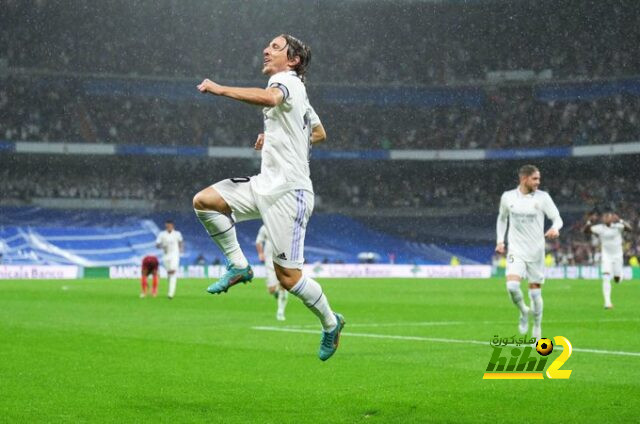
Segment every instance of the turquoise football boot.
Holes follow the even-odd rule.
[[[251,281],[254,275],[251,265],[241,269],[232,268],[231,264],[228,264],[226,273],[215,283],[210,285],[207,289],[208,292],[212,294],[219,294],[227,291],[231,287],[241,282],[246,283]]]
[[[323,332],[320,348],[318,354],[319,360],[325,361],[331,357],[334,354],[338,347],[339,343],[340,334],[345,324],[345,321],[343,316],[335,312],[335,314],[337,321],[337,326],[333,331],[329,332]]]

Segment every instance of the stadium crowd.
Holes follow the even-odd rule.
[[[612,77],[640,74],[640,58],[635,52],[635,39],[640,38],[637,22],[640,12],[634,0],[607,0],[586,3],[579,0],[520,2],[406,2],[401,5],[391,2],[342,2],[309,4],[304,0],[290,0],[288,10],[298,10],[298,16],[286,24],[290,31],[311,44],[315,56],[312,77],[315,81],[354,84],[444,84],[484,79],[487,72],[528,69],[537,72],[550,69],[556,78]],[[208,75],[212,70],[220,78],[253,79],[262,62],[260,53],[274,29],[282,26],[278,16],[269,8],[254,7],[251,2],[220,1],[213,7],[206,3],[187,3],[163,0],[150,4],[112,0],[62,8],[57,3],[38,0],[10,0],[3,3],[3,12],[0,18],[0,56],[6,57],[10,66],[80,72],[176,76]]]
[[[448,106],[428,108],[357,106],[318,101],[315,105],[330,136],[325,148],[347,150],[392,149],[429,149],[524,148],[616,143],[640,139],[640,96],[616,95],[589,101],[564,101],[544,102],[522,94],[522,89],[504,89],[487,97],[482,107]],[[0,88],[0,139],[12,141],[64,141],[171,146],[251,146],[261,127],[262,120],[258,109],[223,101],[217,102],[173,101],[147,97],[93,96],[83,93],[80,83],[70,81],[48,85],[45,90],[28,79],[10,78],[5,86]]]
[[[161,205],[165,207],[189,207],[193,193],[214,181],[233,175],[251,174],[247,168],[235,172],[226,169],[216,173],[216,167],[205,162],[179,165],[166,162],[142,164],[137,160],[124,161],[113,159],[102,166],[97,164],[73,165],[58,164],[59,169],[26,176],[18,169],[25,166],[20,164],[0,172],[0,197],[4,200],[16,199],[28,205],[34,198],[97,199],[123,199],[144,200],[148,206]],[[490,217],[494,216],[501,192],[510,188],[505,176],[488,170],[481,184],[461,184],[461,181],[473,181],[473,171],[453,171],[449,174],[425,173],[407,171],[398,176],[390,162],[386,167],[372,161],[369,169],[348,165],[337,172],[330,162],[320,161],[311,165],[316,185],[316,210],[380,209],[415,210],[436,209],[446,214],[447,210],[462,208]],[[556,170],[553,175],[544,175],[542,188],[550,192],[561,210],[589,210],[589,214],[614,210],[624,219],[631,223],[634,230],[626,235],[625,256],[640,256],[640,181],[620,173],[603,178],[592,175],[579,176]],[[597,260],[597,245],[592,237],[581,233],[586,218],[575,212],[564,213],[565,225],[560,240],[548,244],[548,250],[557,264],[590,264]],[[109,178],[103,176],[111,170]]]

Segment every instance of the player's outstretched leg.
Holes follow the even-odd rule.
[[[531,308],[534,321],[532,332],[532,336],[538,341],[541,337],[541,325],[543,313],[543,301],[541,292],[541,288],[529,288],[529,295],[531,303]]]
[[[611,300],[611,279],[610,274],[603,274],[602,279],[602,287],[604,299],[604,308],[607,309],[611,309],[613,306]]]
[[[530,309],[525,304],[522,291],[520,287],[520,281],[508,280],[506,284],[508,292],[513,303],[520,310],[520,315],[518,327],[518,331],[522,334],[526,334],[528,330],[529,322]]]
[[[238,242],[235,229],[235,224],[230,216],[224,214],[216,211],[195,209],[196,215],[210,236],[220,249],[227,259],[227,270],[223,276],[215,283],[210,285],[207,290],[209,293],[218,294],[225,292],[232,286],[242,282],[250,282],[253,277],[253,271],[242,251]]]
[[[305,305],[318,317],[322,325],[323,329],[321,342],[318,354],[319,359],[325,361],[331,357],[335,352],[339,345],[340,334],[345,324],[345,321],[342,315],[333,312],[325,295],[319,283],[310,277],[302,275],[298,282],[289,290],[292,294],[301,299]]]

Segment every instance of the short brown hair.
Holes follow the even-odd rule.
[[[535,172],[539,172],[539,170],[536,166],[528,164],[519,168],[518,175],[521,177],[528,177],[534,174]]]

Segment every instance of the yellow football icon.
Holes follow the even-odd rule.
[[[550,339],[546,338],[542,338],[536,342],[536,351],[542,356],[546,356],[553,352],[553,343]]]

